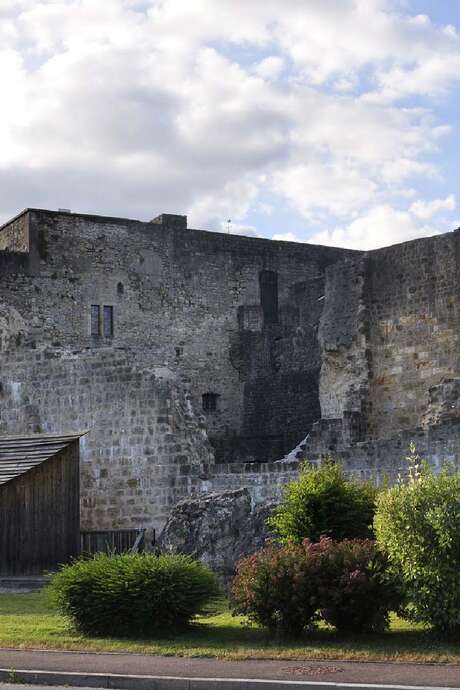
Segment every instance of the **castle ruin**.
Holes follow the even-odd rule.
[[[368,478],[395,477],[411,440],[435,467],[447,460],[460,464],[460,231],[367,252],[236,236],[188,229],[186,217],[164,214],[149,222],[29,208],[0,228],[0,434],[77,433],[89,429],[81,444],[81,520],[83,528],[161,527],[171,507],[181,498],[196,493],[247,487],[256,503],[274,496],[282,483],[294,477],[302,457],[314,462],[330,454],[352,474]]]

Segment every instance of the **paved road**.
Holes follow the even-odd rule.
[[[0,648],[0,669],[37,670],[134,675],[206,678],[251,679],[270,679],[324,682],[422,686],[460,688],[460,665],[440,664],[376,663],[294,660],[290,661],[268,660],[229,661],[202,658],[163,657],[144,654],[63,652],[10,650]]]
[[[0,690],[50,690],[49,686],[41,685],[28,685],[17,683],[0,683]],[[71,688],[73,686],[63,685],[61,686],[53,686],[53,690],[94,690],[94,688],[83,688],[85,687]]]

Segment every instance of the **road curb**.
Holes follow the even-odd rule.
[[[59,685],[89,688],[104,688],[116,690],[460,690],[458,687],[415,686],[391,684],[343,683],[335,682],[301,681],[254,679],[214,678],[132,675],[31,670],[0,669],[0,683],[11,683],[34,684],[54,686]]]

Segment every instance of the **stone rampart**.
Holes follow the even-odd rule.
[[[89,431],[82,446],[82,523],[87,527],[161,526],[171,506],[186,495],[247,487],[255,506],[279,497],[281,486],[297,475],[297,463],[276,463],[309,434],[299,458],[319,463],[328,453],[343,462],[347,471],[377,480],[398,475],[410,441],[436,466],[449,459],[458,464],[460,448],[458,392],[460,385],[460,231],[367,253],[211,233],[186,228],[186,217],[164,214],[148,222],[31,209],[0,229],[0,433]]]

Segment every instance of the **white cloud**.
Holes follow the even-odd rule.
[[[345,247],[351,249],[369,250],[391,245],[429,235],[437,234],[440,230],[424,225],[420,225],[411,211],[398,210],[388,205],[380,205],[373,208],[346,226],[338,227],[331,231],[320,231],[308,239],[310,243],[324,245]]]
[[[436,199],[429,201],[422,201],[420,200],[413,203],[410,208],[410,212],[416,217],[422,220],[429,220],[439,213],[446,210],[449,211],[454,211],[456,207],[456,202],[454,194],[442,199]]]
[[[324,164],[318,161],[305,165],[287,165],[283,171],[275,173],[273,185],[274,190],[288,199],[292,206],[308,219],[314,217],[315,213],[328,212],[336,216],[346,216],[361,209],[371,202],[376,193],[376,185],[372,181],[361,175],[352,167],[342,163]]]
[[[387,71],[382,71],[378,77],[379,89],[365,97],[368,101],[381,102],[392,102],[410,96],[419,95],[431,97],[444,95],[453,82],[457,81],[460,68],[460,56],[457,51],[451,53],[429,56],[422,62],[417,63],[412,67],[405,67],[397,66]]]
[[[278,56],[268,56],[254,66],[254,72],[259,76],[263,78],[268,80],[275,79],[280,75],[283,70],[285,66],[285,60]]]
[[[278,241],[301,242],[305,243],[307,241],[306,240],[291,232],[286,232],[288,233],[275,233],[272,237],[273,240]]]
[[[191,222],[195,228],[211,229],[228,231],[227,220],[231,219],[231,232],[238,234],[238,230],[250,227],[242,222],[251,204],[257,196],[257,186],[247,177],[240,180],[227,183],[221,191],[220,197],[217,193],[201,197],[190,209]]]
[[[390,159],[383,163],[381,172],[383,181],[390,185],[397,185],[403,182],[409,178],[419,177],[436,177],[437,173],[436,167],[431,163],[410,159],[404,157]]]

